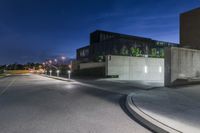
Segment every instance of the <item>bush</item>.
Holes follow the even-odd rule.
[[[138,57],[142,55],[142,51],[138,48],[131,47],[130,51],[131,55],[131,56]]]
[[[4,70],[2,69],[0,69],[0,74],[3,74],[4,72]]]

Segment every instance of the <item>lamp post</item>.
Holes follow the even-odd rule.
[[[57,63],[57,59],[54,59],[55,63]]]
[[[67,57],[62,56],[61,58],[63,62],[64,65],[64,62],[66,58]]]
[[[57,72],[57,77],[59,77],[60,70],[59,72],[59,70],[55,71]]]
[[[68,79],[71,79],[71,72],[72,71],[68,70]]]
[[[52,76],[52,70],[48,71],[50,72],[50,76]]]
[[[46,63],[45,62],[41,63],[43,64],[43,70],[47,69],[46,68]],[[45,72],[46,74],[46,71]]]

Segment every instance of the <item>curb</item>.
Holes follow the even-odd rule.
[[[13,75],[7,74],[1,77],[0,78],[1,79],[11,76]]]
[[[74,80],[60,77],[52,76],[44,75],[40,75],[48,78],[50,78],[58,80],[66,81],[70,82],[74,82]]]
[[[166,125],[163,123],[157,120],[146,114],[140,109],[135,105],[132,99],[133,93],[132,93],[128,95],[126,99],[126,107],[128,110],[133,116],[134,117],[138,120],[143,124],[153,131],[157,133],[182,133],[182,132],[175,129]]]

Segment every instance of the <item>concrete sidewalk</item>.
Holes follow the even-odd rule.
[[[199,133],[200,131],[200,85],[192,85],[194,86],[189,86],[173,88],[161,88],[152,90],[144,91],[138,91],[133,93],[128,96],[127,100],[127,107],[132,114],[140,121],[147,126],[155,131],[160,132],[172,132],[195,133]]]
[[[162,87],[164,86],[163,82],[157,81],[135,81],[121,80],[106,78],[99,79],[89,78],[91,79],[83,78],[70,79],[63,77],[52,76],[46,75],[40,75],[46,77],[55,79],[64,81],[77,83],[81,85],[82,85],[99,89],[103,90],[117,93],[122,94],[128,95],[129,94],[132,92],[143,90],[149,90]]]

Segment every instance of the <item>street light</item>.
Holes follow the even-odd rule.
[[[63,56],[60,58],[63,60],[63,64],[64,64],[64,60],[67,58]]]
[[[57,77],[59,77],[60,70],[59,72],[59,70],[55,71],[57,72]]]
[[[67,58],[63,56],[62,55],[61,59],[64,60]]]
[[[52,76],[52,70],[48,71],[50,72],[50,76]]]
[[[50,59],[49,61],[50,65],[52,62]]]
[[[57,64],[57,59],[55,59],[54,60]]]
[[[41,63],[43,64],[43,69],[47,68],[46,67],[46,63],[45,62]]]
[[[71,69],[72,67],[71,63],[70,65],[67,66]]]
[[[72,71],[68,70],[68,79],[71,79],[71,72]]]

